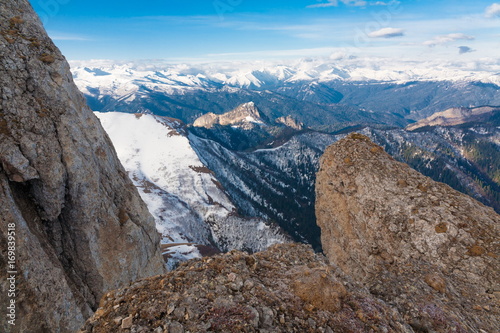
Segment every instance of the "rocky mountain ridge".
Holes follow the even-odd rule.
[[[203,332],[326,332],[413,332],[400,315],[387,304],[376,299],[360,284],[352,280],[335,267],[328,264],[324,256],[316,254],[305,245],[292,243],[272,246],[269,250],[252,255],[237,251],[211,258],[196,259],[183,264],[171,273],[136,282],[129,287],[108,293],[101,301],[101,306],[94,316],[88,321],[79,333],[106,332]]]
[[[252,124],[264,124],[264,123],[258,110],[253,102],[250,102],[242,104],[233,110],[223,114],[219,115],[212,113],[208,113],[201,116],[194,121],[193,124],[194,127],[200,127],[211,128],[215,125],[227,126],[228,125],[237,126],[241,126],[246,129],[250,129],[252,126]]]
[[[420,174],[394,159],[363,135],[352,134],[328,148],[322,159],[316,188],[318,200],[316,205],[326,257],[313,253],[307,246],[295,244],[276,245],[265,251],[251,255],[235,251],[211,258],[197,259],[185,263],[171,273],[136,282],[129,287],[109,293],[102,299],[100,308],[80,331],[87,332],[285,332],[495,332],[499,330],[500,303],[499,276],[499,215],[476,201]]]
[[[122,286],[136,279],[161,273],[165,271],[159,248],[159,237],[154,226],[154,221],[119,161],[110,140],[75,85],[66,60],[44,31],[42,24],[27,0],[3,0],[0,4],[0,247],[0,332],[75,332],[96,309],[100,298],[105,292]]]

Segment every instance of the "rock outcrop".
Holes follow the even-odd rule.
[[[500,332],[500,267],[499,263],[500,247],[499,229],[500,217],[491,209],[441,183],[435,182],[403,164],[396,161],[366,137],[358,134],[352,134],[328,148],[322,158],[316,186],[316,211],[318,224],[322,230],[322,246],[331,263],[339,266],[343,271],[369,288],[371,293],[395,307],[416,332]]]
[[[459,108],[451,108],[442,112],[438,112],[428,117],[408,126],[407,125],[407,130],[411,131],[430,126],[453,126],[475,122],[487,122],[496,117],[500,114],[500,107],[496,107],[482,106],[484,107],[468,108],[463,107]]]
[[[246,128],[251,128],[253,123],[263,123],[259,112],[257,108],[253,102],[249,102],[239,106],[233,110],[223,114],[219,115],[215,114],[211,112],[201,116],[194,121],[193,126],[198,127],[212,128],[215,125],[220,125],[224,126],[229,125],[240,125]]]
[[[159,237],[152,218],[120,163],[109,139],[73,82],[67,62],[46,34],[40,22],[27,0],[3,0],[0,4],[0,198],[0,306],[0,332],[75,332],[97,307],[100,298],[108,290],[117,288],[136,279],[165,272],[159,249]],[[9,324],[5,312],[10,301],[15,301],[15,327]],[[16,293],[8,293],[11,285],[6,276],[15,278]]]
[[[300,122],[297,121],[297,120],[290,116],[282,116],[284,117],[280,117],[275,120],[276,123],[285,125],[286,126],[299,131],[303,129],[304,128],[304,124]]]
[[[183,264],[176,270],[165,275],[139,281],[126,288],[106,294],[94,316],[88,320],[81,333],[132,332],[225,332],[340,332],[344,333],[373,332],[412,332],[401,316],[385,303],[376,299],[363,286],[351,281],[338,270],[327,264],[324,255],[314,253],[308,246],[296,244],[273,245],[269,250],[252,255],[237,251],[211,258],[195,259]]]

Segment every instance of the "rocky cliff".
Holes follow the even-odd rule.
[[[352,134],[326,150],[321,160],[321,167],[317,177],[316,206],[317,221],[322,230],[322,246],[331,263],[337,265],[347,274],[365,284],[374,295],[391,304],[399,311],[416,332],[500,332],[500,267],[499,262],[500,246],[499,229],[500,217],[491,209],[441,183],[437,183],[415,171],[406,165],[396,161],[366,137],[358,134]]]
[[[277,118],[275,121],[276,123],[281,124],[299,131],[303,129],[304,128],[304,124],[300,122],[297,121],[297,120],[290,116],[284,116]]]
[[[0,265],[0,331],[53,332],[75,332],[95,310],[103,293],[139,278],[164,272],[158,246],[159,238],[151,216],[118,160],[110,141],[73,82],[69,67],[64,58],[46,34],[38,18],[26,0],[3,0],[0,4],[0,176],[0,242],[1,246]],[[5,310],[15,300],[15,307],[15,327],[8,323]],[[15,293],[10,293],[11,283],[15,279]]]
[[[238,125],[242,126],[246,128],[251,128],[253,123],[263,123],[259,112],[257,108],[253,102],[249,102],[239,106],[233,110],[228,112],[221,115],[217,115],[210,112],[206,114],[201,116],[194,121],[193,126],[198,127],[212,128],[216,124],[224,126],[229,125]]]

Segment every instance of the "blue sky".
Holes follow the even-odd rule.
[[[449,0],[441,1],[417,0],[398,1],[388,0],[206,0],[151,0],[139,1],[119,0],[30,0],[52,38],[69,60],[106,59],[126,60],[145,59],[168,59],[175,61],[282,58],[316,56],[341,56],[347,54],[366,56],[461,59],[500,58],[500,2],[478,0],[472,1]]]

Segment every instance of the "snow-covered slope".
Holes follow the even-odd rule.
[[[246,219],[238,216],[235,207],[225,193],[214,175],[199,159],[195,152],[191,147],[180,122],[173,119],[141,114],[129,114],[113,112],[107,113],[96,113],[114,144],[119,158],[145,201],[156,220],[157,228],[163,235],[163,243],[192,243],[217,246],[220,250],[241,249],[259,251],[275,243],[286,241],[274,226],[267,224],[262,219]]]

